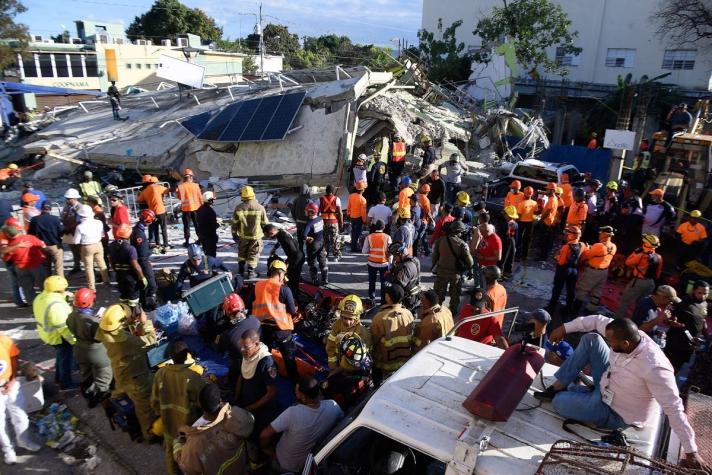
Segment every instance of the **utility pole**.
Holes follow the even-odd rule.
[[[260,67],[261,77],[264,78],[264,51],[265,53],[264,44],[264,39],[262,23],[262,3],[260,3],[259,12],[259,26],[258,24],[260,43],[259,42],[260,58]]]

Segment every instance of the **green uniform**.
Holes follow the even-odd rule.
[[[185,425],[190,425],[198,419],[202,412],[199,407],[198,394],[206,383],[196,372],[190,369],[191,364],[171,364],[159,369],[154,378],[151,399],[151,404],[155,413],[160,414],[164,428],[164,445],[166,452],[166,469],[169,474],[177,473],[177,466],[173,458],[173,440],[178,434],[179,428]]]
[[[75,309],[67,320],[67,326],[77,340],[74,346],[74,355],[79,365],[84,391],[88,394],[101,394],[108,393],[113,376],[111,365],[106,349],[102,343],[95,339],[99,321],[95,314],[91,311],[86,312]]]
[[[92,181],[83,182],[79,184],[79,190],[82,197],[85,201],[89,196],[93,196],[100,197],[102,194],[102,190],[101,186],[97,181],[91,180]]]
[[[156,342],[156,337],[152,322],[147,321],[138,325],[137,332],[142,336],[137,336],[131,333],[127,324],[114,331],[108,332],[100,328],[96,331],[96,339],[104,343],[113,370],[115,381],[114,397],[124,393],[132,400],[138,420],[145,435],[149,435],[151,426],[157,417],[150,404],[152,381],[146,356],[148,348]]]
[[[242,265],[246,262],[249,269],[256,269],[262,248],[262,241],[263,235],[262,226],[269,223],[265,209],[256,199],[253,199],[242,203],[235,208],[232,221],[232,232],[234,236],[239,236],[240,240],[238,248],[238,263]]]

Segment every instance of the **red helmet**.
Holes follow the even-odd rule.
[[[245,310],[245,305],[243,300],[238,294],[234,293],[230,293],[224,298],[223,305],[223,310],[226,315],[230,315],[235,313],[241,311]]]
[[[75,294],[73,303],[75,307],[82,308],[88,308],[93,306],[96,296],[96,292],[88,288],[80,288]]]
[[[143,209],[140,213],[140,220],[146,224],[150,224],[154,222],[156,218],[156,216],[155,212],[149,209]]]
[[[319,208],[315,203],[310,202],[310,203],[306,205],[305,209],[305,213],[312,211],[316,214],[318,214]]]

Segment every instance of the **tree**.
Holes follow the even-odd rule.
[[[471,58],[464,53],[465,45],[456,41],[456,30],[463,24],[462,20],[457,21],[447,28],[443,28],[442,19],[438,19],[437,32],[430,32],[424,29],[418,31],[419,47],[419,56],[428,68],[428,78],[432,81],[438,83],[447,80],[455,82],[465,80],[470,76]]]
[[[509,3],[503,0],[504,6],[493,8],[490,16],[480,19],[473,33],[481,38],[484,45],[495,45],[501,43],[503,35],[513,46],[517,61],[535,77],[540,66],[547,72],[565,75],[567,71],[547,55],[547,49],[556,46],[562,54],[579,54],[582,50],[573,44],[579,33],[569,31],[571,22],[562,7],[554,4],[549,0],[513,0]],[[488,58],[482,58],[482,62],[488,62]]]
[[[213,41],[219,40],[222,35],[222,28],[218,27],[214,19],[198,8],[192,9],[185,6],[177,0],[156,0],[149,11],[135,18],[126,31],[127,35],[132,38],[142,38],[157,39],[174,37],[178,34],[191,33],[200,36],[202,40]]]
[[[658,10],[653,14],[652,19],[658,26],[657,32],[660,37],[678,45],[704,43],[708,45],[712,40],[712,0],[667,0],[660,3]]]
[[[63,32],[54,36],[50,36],[50,39],[54,41],[56,43],[70,43],[70,40],[71,36],[69,32],[70,31],[64,30]]]
[[[254,74],[258,70],[258,66],[252,56],[247,56],[243,59],[242,68],[242,74]]]
[[[0,39],[11,40],[15,40],[10,44],[4,42],[0,44],[0,73],[7,66],[14,63],[18,52],[24,50],[27,46],[29,38],[27,26],[21,23],[15,23],[14,19],[17,14],[25,12],[28,9],[18,0],[0,0]]]
[[[298,35],[289,32],[288,27],[277,24],[267,24],[263,30],[263,40],[265,44],[266,52],[272,54],[281,54],[286,55],[291,54],[300,49],[299,39]],[[259,52],[259,35],[253,33],[246,37],[246,43],[248,47],[253,49],[255,52]]]

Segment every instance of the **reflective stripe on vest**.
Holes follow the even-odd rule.
[[[322,210],[321,219],[333,221],[337,220],[336,210],[336,201],[337,197],[334,195],[330,196],[324,196],[320,197],[320,209]]]
[[[62,301],[53,301],[48,304],[44,311],[43,319],[43,323],[40,323],[40,325],[44,331],[48,334],[57,330],[65,327],[67,325],[54,326],[50,326],[48,321],[50,309],[56,304]]]
[[[386,246],[386,235],[380,231],[376,233],[370,234],[367,237],[369,245],[369,250],[368,261],[373,263],[382,264],[388,262]]]
[[[406,146],[405,142],[394,142],[392,150],[392,162],[401,162],[405,159],[406,151]]]
[[[200,205],[201,196],[199,187],[197,184],[190,182],[186,182],[179,185],[178,187],[181,203],[181,211],[195,211]]]
[[[294,328],[291,316],[287,311],[285,304],[279,301],[279,296],[282,285],[268,279],[257,282],[255,286],[255,299],[252,310],[254,316],[262,322],[273,320],[280,330],[291,330]]]

